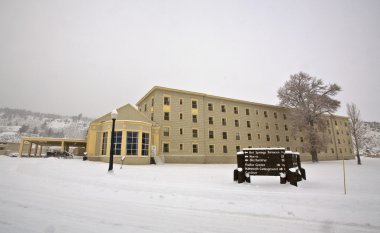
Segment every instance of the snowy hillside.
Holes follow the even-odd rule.
[[[0,141],[5,142],[18,142],[21,136],[28,137],[54,137],[77,138],[84,138],[86,134],[89,123],[92,119],[85,117],[80,114],[77,116],[63,116],[55,114],[49,114],[27,111],[18,109],[0,108]]]
[[[378,180],[378,169],[380,165],[380,159],[370,158],[363,158],[363,165],[357,166],[355,160],[346,161],[347,181],[347,196],[343,190],[342,161],[328,161],[316,163],[303,163],[302,167],[306,168],[307,180],[300,182],[298,187],[279,184],[279,177],[252,177],[252,183],[236,184],[233,180],[234,164],[204,165],[176,164],[155,165],[114,167],[114,175],[108,174],[108,164],[73,159],[39,158],[15,158],[0,156],[0,232],[18,233],[51,232],[59,233],[68,232],[103,232],[122,233],[126,232],[143,233],[203,232],[228,233],[232,232],[301,233],[319,232],[324,233],[349,233],[380,232],[380,186]]]
[[[365,122],[364,124],[366,135],[365,133],[364,139],[363,150],[362,148],[361,154],[363,154],[369,156],[375,156],[380,157],[380,123],[378,122]]]

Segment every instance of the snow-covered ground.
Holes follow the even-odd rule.
[[[29,232],[110,232],[114,233],[121,232],[282,232],[380,232],[380,186],[379,177],[380,159],[363,158],[363,166],[357,166],[354,160],[346,161],[347,169],[347,196],[343,192],[342,161],[321,162],[317,164],[307,163],[302,164],[307,173],[307,180],[300,182],[298,187],[279,184],[279,177],[252,177],[252,183],[237,184],[233,182],[233,170],[237,165],[171,165],[126,166],[115,165],[113,175],[107,173],[109,164],[78,160],[27,158],[15,158],[0,156],[0,232]]]

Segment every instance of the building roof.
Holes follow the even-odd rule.
[[[152,93],[157,90],[160,90],[174,92],[185,94],[201,96],[211,98],[219,99],[227,101],[236,102],[247,104],[251,104],[268,107],[275,108],[280,108],[285,109],[285,107],[277,105],[272,105],[260,103],[249,101],[241,100],[230,98],[212,95],[207,94],[203,93],[189,91],[176,89],[158,86],[154,86],[152,89],[137,102],[136,105],[138,105],[143,101]]]
[[[154,122],[152,121],[147,117],[136,109],[135,107],[128,103],[128,104],[125,105],[117,109],[118,113],[117,121],[118,120],[126,120],[138,122],[146,122],[152,124],[154,124]],[[91,123],[96,122],[108,121],[111,120],[111,112],[110,112],[98,118],[91,122]]]

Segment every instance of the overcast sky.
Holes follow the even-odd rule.
[[[271,1],[237,0],[193,1],[123,0],[117,1],[21,0],[0,0],[0,107],[24,108],[29,110],[70,115],[82,114],[92,117],[97,117],[127,103],[135,104],[146,92],[156,85],[263,103],[278,104],[277,91],[292,74],[302,71],[322,79],[327,83],[337,83],[344,89],[337,97],[342,103],[337,114],[346,115],[346,102],[355,102],[361,110],[363,120],[380,121],[380,1],[349,0],[335,1]]]

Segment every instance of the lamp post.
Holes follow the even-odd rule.
[[[110,156],[109,163],[109,167],[108,171],[110,172],[113,171],[113,163],[114,147],[114,139],[115,123],[118,113],[116,109],[114,109],[111,113],[112,123],[111,140]]]

